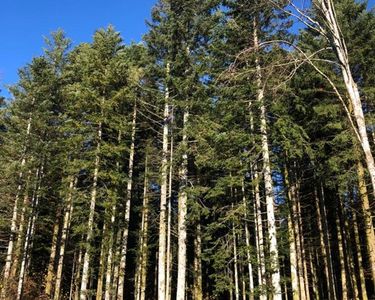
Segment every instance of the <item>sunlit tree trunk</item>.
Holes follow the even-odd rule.
[[[369,258],[370,264],[370,269],[372,277],[373,286],[375,287],[375,239],[374,226],[373,226],[371,210],[365,179],[363,164],[359,161],[357,163],[357,172],[358,178],[359,188],[361,199],[361,204],[362,208],[365,227],[366,241],[367,250]]]
[[[14,243],[17,232],[17,219],[19,212],[19,199],[22,187],[23,173],[23,169],[26,163],[26,159],[27,143],[24,148],[23,155],[20,166],[20,171],[18,177],[18,181],[19,181],[14,202],[11,221],[10,234],[6,256],[5,260],[3,280],[3,287],[1,291],[0,298],[4,299],[6,295],[7,285],[10,278],[10,273],[11,267],[13,260]],[[26,128],[26,141],[30,135],[32,118],[30,114]],[[32,106],[36,100],[32,99]]]
[[[24,280],[27,273],[27,268],[31,249],[30,247],[33,236],[34,226],[36,219],[37,212],[37,208],[39,200],[40,180],[42,176],[43,167],[39,167],[36,172],[35,179],[35,185],[31,201],[31,213],[28,219],[28,224],[26,230],[21,263],[20,270],[18,278],[17,300],[20,300],[22,296]]]
[[[59,234],[60,229],[61,207],[59,207],[56,215],[56,219],[53,228],[53,232],[51,250],[45,282],[45,293],[47,296],[51,296],[53,283],[55,279],[55,263],[57,251],[57,245]]]
[[[99,262],[99,270],[97,282],[96,295],[96,299],[102,299],[104,278],[106,267],[106,259],[109,255],[109,253],[107,253],[109,240],[107,239],[108,231],[108,222],[109,221],[105,220],[103,226],[102,233],[102,237],[100,253]]]
[[[364,272],[364,267],[361,248],[361,244],[359,234],[359,229],[358,225],[357,216],[358,212],[356,210],[353,214],[352,220],[353,230],[354,239],[356,250],[358,266],[359,273],[359,277],[361,292],[361,299],[364,300],[368,300],[368,297],[366,287],[366,280]]]
[[[336,216],[337,239],[339,254],[338,252],[339,257],[339,261],[341,276],[341,299],[344,300],[348,300],[348,295],[347,280],[345,264],[344,244],[342,232],[342,228],[340,222],[339,214],[338,210],[341,208],[339,206],[337,207]]]
[[[149,199],[149,194],[148,187],[149,183],[148,176],[148,154],[146,153],[145,163],[144,180],[143,202],[142,209],[141,229],[139,243],[140,248],[139,253],[140,251],[137,268],[137,278],[136,295],[135,300],[145,300],[145,294],[147,282],[146,283],[147,275],[147,271],[148,249],[148,231]]]
[[[194,300],[203,300],[202,279],[202,273],[201,252],[201,226],[200,221],[199,219],[196,225],[196,229],[194,243]]]
[[[277,242],[276,225],[274,203],[273,186],[271,170],[267,128],[266,113],[266,109],[264,101],[264,88],[262,80],[261,68],[258,57],[255,62],[256,65],[257,85],[257,101],[260,106],[260,129],[262,140],[263,171],[266,199],[267,215],[267,220],[269,240],[270,260],[270,265],[272,272],[271,276],[272,286],[274,290],[274,300],[282,300],[282,295],[280,283],[280,276],[278,248]],[[258,24],[254,18],[254,47],[258,53],[259,48],[258,31]]]
[[[126,262],[128,241],[129,228],[130,216],[131,203],[133,180],[133,169],[134,165],[135,145],[136,128],[137,110],[137,106],[135,101],[134,106],[132,120],[131,143],[129,157],[128,172],[128,176],[126,196],[125,206],[124,225],[121,246],[120,262],[118,282],[117,298],[122,300],[124,296],[124,286]]]
[[[167,228],[166,220],[167,198],[168,172],[168,139],[169,127],[168,122],[165,121],[163,125],[162,157],[161,169],[160,200],[159,232],[158,260],[158,274],[157,278],[158,296],[159,300],[166,300],[166,243]],[[169,116],[169,89],[167,85],[165,88],[164,118],[164,120],[167,120]],[[167,62],[167,71],[166,69],[167,79],[169,76],[170,66]]]
[[[172,200],[173,168],[173,154],[174,142],[173,137],[172,126],[171,124],[170,145],[169,173],[168,196],[168,208],[167,231],[167,242],[166,265],[166,300],[171,300],[171,295],[172,289],[171,285],[172,279],[172,271],[171,269],[173,256],[172,253],[172,242],[171,244],[172,236],[171,232],[172,226]],[[173,110],[172,108],[171,117],[173,121]]]
[[[88,223],[87,229],[86,244],[86,249],[83,260],[83,267],[81,280],[80,295],[80,300],[86,300],[88,295],[87,296],[87,292],[89,281],[89,268],[91,257],[91,243],[93,238],[94,218],[96,202],[97,194],[97,188],[98,176],[100,160],[100,152],[102,133],[102,123],[100,122],[98,126],[98,131],[97,135],[98,135],[97,147],[95,157],[95,161],[93,179],[93,183],[92,187],[90,205]]]
[[[321,12],[324,19],[324,24],[327,28],[329,32],[330,42],[335,53],[338,59],[347,93],[352,107],[360,139],[360,143],[363,150],[367,166],[370,176],[374,197],[375,195],[375,165],[373,156],[371,150],[367,132],[365,119],[362,107],[362,104],[358,87],[353,78],[349,61],[349,57],[345,41],[341,30],[337,20],[334,4],[332,0],[314,0]]]
[[[55,285],[54,300],[60,300],[60,295],[62,276],[63,266],[65,254],[65,249],[68,236],[70,228],[71,218],[73,211],[73,196],[74,188],[76,183],[76,179],[72,176],[69,183],[68,194],[66,201],[65,209],[64,213],[62,233],[60,240],[60,247],[58,264],[57,268]]]
[[[234,222],[232,225],[233,243],[233,255],[234,273],[234,277],[235,295],[235,300],[239,300],[240,296],[239,285],[238,263],[237,243],[237,239],[235,229]],[[232,207],[233,209],[233,204]]]
[[[187,218],[187,190],[188,177],[187,179],[188,173],[187,159],[188,161],[187,150],[188,145],[187,142],[187,125],[189,116],[190,115],[186,107],[183,116],[183,121],[182,146],[183,151],[182,158],[182,163],[180,169],[179,175],[180,179],[180,186],[178,198],[178,261],[177,284],[177,295],[176,300],[185,300],[186,280],[186,268],[187,234],[186,226]]]
[[[32,178],[32,172],[33,171],[29,170],[27,176],[25,185],[23,201],[18,228],[17,232],[17,236],[16,243],[14,251],[13,258],[10,275],[10,278],[15,278],[19,267],[19,261],[22,251],[23,246],[26,236],[24,232],[25,228],[26,218],[30,204],[30,200],[29,191]]]
[[[254,298],[253,292],[254,288],[253,273],[253,269],[251,260],[250,247],[251,247],[250,242],[250,233],[248,225],[248,214],[247,210],[248,210],[246,197],[245,190],[245,186],[244,179],[242,179],[242,188],[243,206],[244,210],[245,228],[245,232],[246,250],[246,254],[248,270],[249,280],[249,286],[250,300],[253,300]],[[246,298],[246,293],[245,296]]]

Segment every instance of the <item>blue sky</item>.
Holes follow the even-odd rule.
[[[99,0],[0,0],[0,83],[1,95],[9,96],[3,85],[17,82],[17,70],[29,62],[33,57],[41,54],[44,45],[43,36],[48,36],[50,32],[60,28],[64,29],[68,37],[76,44],[86,41],[90,41],[95,30],[101,27],[105,27],[110,24],[114,25],[116,30],[120,31],[126,43],[133,41],[138,42],[147,30],[145,20],[150,18],[151,9],[157,0],[109,0],[105,1]]]
[[[0,46],[0,87],[2,95],[8,96],[4,85],[15,83],[17,79],[17,70],[29,62],[33,57],[41,54],[44,43],[43,36],[47,36],[52,31],[62,27],[74,44],[86,41],[90,41],[93,33],[96,29],[112,24],[122,35],[126,43],[134,41],[138,42],[147,30],[145,20],[150,18],[150,10],[157,0],[109,0],[105,1],[99,0],[0,0],[0,35],[1,39]],[[369,0],[369,8],[374,6],[375,0]]]

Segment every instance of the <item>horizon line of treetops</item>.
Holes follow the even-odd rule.
[[[9,88],[13,98],[1,101],[0,120],[0,299],[109,300],[135,299],[182,300],[224,299],[233,300],[324,300],[375,299],[375,240],[373,219],[375,208],[375,166],[373,157],[375,146],[375,15],[364,0],[312,0],[309,7],[303,7],[300,1],[276,0],[159,0],[152,10],[148,31],[140,44],[124,45],[120,34],[111,26],[96,31],[91,42],[72,46],[62,30],[55,31],[45,42],[44,53],[19,70],[19,82]],[[292,22],[301,22],[303,28],[296,34]]]

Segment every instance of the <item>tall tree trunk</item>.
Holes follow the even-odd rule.
[[[264,240],[261,203],[260,196],[259,178],[259,174],[257,164],[255,164],[255,167],[251,167],[251,178],[254,183],[253,192],[253,197],[254,201],[253,205],[255,218],[255,231],[257,255],[258,269],[258,284],[263,287],[266,287],[265,269]],[[249,118],[251,134],[254,134],[254,123],[252,107],[252,101],[249,101]],[[263,292],[260,295],[260,300],[265,300],[266,296]],[[252,144],[255,146],[255,143]]]
[[[329,242],[326,236],[325,230],[322,223],[327,221],[322,219],[326,217],[321,212],[321,208],[320,201],[316,187],[314,191],[315,200],[315,204],[317,216],[317,221],[318,227],[319,237],[321,256],[323,261],[324,273],[325,274],[328,292],[328,299],[333,300],[335,299],[334,285],[333,280],[333,272],[331,268],[331,264],[329,258],[330,254],[327,243]]]
[[[158,259],[158,277],[157,275],[158,299],[161,300],[166,300],[166,235],[167,231],[166,224],[166,216],[167,196],[168,174],[168,137],[169,129],[168,122],[164,121],[163,128],[162,156],[161,171],[160,211],[159,222],[159,236]],[[169,116],[169,89],[166,83],[165,92],[164,115],[164,120],[167,120]],[[168,62],[166,69],[167,79],[168,81],[170,70],[170,65]]]
[[[367,250],[369,258],[370,264],[370,269],[372,277],[373,286],[375,287],[375,237],[374,228],[372,220],[371,208],[370,206],[367,189],[365,179],[364,169],[362,164],[359,160],[357,163],[357,172],[359,185],[359,189],[361,198],[361,204],[362,208],[365,227],[366,240]]]
[[[145,300],[146,283],[147,271],[148,249],[147,250],[148,242],[148,228],[149,200],[149,196],[148,187],[149,183],[148,176],[148,154],[146,151],[145,165],[144,176],[144,180],[143,203],[142,208],[141,229],[139,243],[140,248],[139,253],[140,251],[137,268],[137,278],[136,295],[135,300]]]
[[[65,254],[65,249],[70,228],[71,219],[73,211],[73,195],[75,184],[76,186],[77,179],[72,176],[69,181],[68,195],[67,195],[65,208],[64,215],[62,234],[60,240],[60,246],[59,257],[56,275],[55,287],[54,296],[54,300],[59,300],[60,296],[62,277],[63,266]]]
[[[103,291],[103,284],[106,267],[106,262],[105,258],[110,254],[106,251],[108,251],[108,244],[109,240],[107,239],[108,229],[108,222],[107,218],[105,218],[102,231],[102,237],[100,253],[99,262],[99,271],[97,279],[96,298],[96,299],[100,300],[102,299]],[[108,214],[108,212],[105,213]]]
[[[183,116],[183,122],[182,145],[183,152],[182,157],[182,163],[180,169],[179,175],[180,179],[180,186],[178,198],[178,262],[177,285],[177,295],[176,300],[185,300],[186,280],[186,272],[187,248],[187,232],[186,228],[187,216],[187,197],[188,169],[187,162],[188,164],[187,147],[188,147],[187,140],[187,125],[189,116],[189,112],[186,107]]]
[[[53,283],[55,279],[56,274],[55,273],[55,264],[57,251],[57,247],[59,235],[60,228],[61,208],[62,207],[58,207],[58,210],[56,215],[56,219],[54,224],[53,231],[51,250],[49,261],[47,269],[47,273],[45,281],[45,294],[50,297],[52,294],[52,289]]]
[[[87,292],[89,281],[89,270],[91,255],[91,243],[93,238],[94,220],[96,202],[97,194],[97,186],[99,169],[100,161],[100,156],[102,132],[102,123],[100,122],[98,126],[98,131],[97,135],[98,135],[97,147],[95,157],[95,161],[93,179],[93,183],[92,187],[90,205],[88,223],[87,233],[86,240],[86,249],[83,260],[83,267],[81,280],[80,295],[80,300],[86,300],[88,295],[87,296]]]
[[[25,238],[26,240],[26,236],[24,233],[25,223],[26,216],[28,212],[30,199],[29,192],[29,187],[31,183],[31,176],[32,172],[30,169],[27,176],[24,192],[23,202],[20,217],[19,224],[17,232],[17,236],[16,243],[14,251],[13,258],[10,275],[10,278],[15,278],[16,275],[18,270],[19,264],[19,259],[21,255],[23,245]]]
[[[294,191],[295,195],[296,212],[295,216],[298,229],[298,235],[296,235],[297,240],[299,240],[299,256],[301,263],[301,269],[298,270],[301,272],[301,286],[303,286],[303,291],[301,288],[301,293],[304,292],[304,299],[309,300],[310,296],[309,289],[309,285],[307,267],[307,260],[304,235],[303,229],[302,216],[301,203],[299,195],[300,186],[298,181],[295,185],[296,187]]]
[[[137,105],[134,101],[134,107],[132,121],[131,144],[130,148],[128,170],[128,176],[125,207],[124,226],[122,240],[120,259],[119,276],[118,282],[117,299],[122,300],[124,296],[124,287],[126,262],[127,252],[128,238],[130,217],[131,201],[132,194],[133,176],[133,172],[135,149],[136,126],[137,112]]]
[[[171,230],[172,226],[172,195],[173,173],[173,152],[174,144],[172,128],[172,124],[171,123],[170,146],[169,172],[168,197],[168,208],[167,231],[167,242],[166,265],[166,300],[171,300],[171,295],[172,289],[171,285],[172,279],[172,273],[171,269],[173,256],[171,252],[172,252],[171,242],[172,238]],[[173,114],[173,110],[172,108],[171,117],[173,121],[173,117],[174,118]]]
[[[274,300],[282,300],[282,295],[280,283],[280,276],[278,248],[277,241],[276,224],[274,204],[273,186],[270,161],[266,115],[266,110],[264,100],[264,88],[262,80],[261,67],[258,57],[255,61],[256,67],[257,83],[257,101],[260,106],[260,129],[262,140],[263,171],[266,200],[269,242],[270,258],[270,265],[272,274],[271,278],[274,296]],[[256,20],[254,18],[254,47],[257,53],[259,49],[258,30],[258,25]]]
[[[234,270],[234,274],[235,292],[235,300],[239,300],[240,296],[239,283],[238,264],[237,242],[237,239],[235,230],[234,221],[232,225],[233,243],[233,256]],[[233,205],[232,203],[232,207],[233,209]]]
[[[325,197],[324,188],[323,184],[320,184],[320,191],[321,193],[320,204],[322,219],[324,238],[327,254],[328,264],[331,276],[332,285],[332,289],[333,299],[337,299],[338,291],[337,283],[335,279],[334,272],[332,256],[333,254],[331,248],[331,242],[329,229],[328,224],[328,219],[325,202]]]
[[[18,282],[17,295],[17,300],[20,300],[22,296],[24,280],[27,272],[28,263],[31,249],[30,247],[32,239],[33,239],[34,227],[36,219],[38,202],[39,202],[39,194],[41,182],[40,183],[43,171],[43,165],[37,169],[35,179],[35,185],[32,197],[31,204],[31,213],[29,217],[25,238],[24,247],[22,257],[20,270]]]
[[[251,248],[250,239],[250,233],[248,225],[248,209],[245,191],[245,183],[243,177],[241,183],[243,202],[244,215],[245,223],[245,231],[246,251],[247,262],[249,281],[249,290],[250,300],[254,299],[253,289],[254,290],[253,269],[252,263],[251,261],[250,246]]]
[[[11,226],[10,231],[11,229],[8,245],[5,262],[4,269],[3,282],[3,286],[1,290],[0,298],[4,299],[6,295],[6,291],[8,287],[8,283],[10,278],[10,273],[11,267],[13,260],[14,243],[17,232],[17,219],[19,211],[19,199],[22,187],[23,174],[23,169],[26,163],[27,142],[24,147],[23,156],[20,166],[20,171],[18,177],[18,181],[19,181],[17,189],[12,213]],[[30,114],[26,128],[26,141],[29,138],[31,130],[32,117]],[[32,100],[32,106],[35,102],[35,99]]]
[[[197,224],[196,225],[196,230],[194,242],[194,300],[203,300],[202,279],[202,273],[201,252],[201,230],[200,217]]]
[[[344,300],[348,300],[347,276],[346,272],[345,263],[344,243],[343,239],[342,228],[340,223],[339,212],[340,207],[339,206],[337,207],[336,216],[337,240],[338,244],[339,256],[339,261],[341,276],[341,288],[342,286],[341,295],[341,299]]]
[[[119,255],[119,251],[118,242],[115,238],[115,226],[117,211],[117,207],[118,203],[117,202],[118,198],[119,197],[115,196],[115,200],[114,198],[111,209],[111,215],[109,233],[109,247],[108,252],[106,273],[105,292],[105,300],[111,300],[112,295],[116,294],[117,290],[118,274],[118,264],[114,265],[114,261],[118,259]],[[122,132],[120,129],[118,133],[118,137],[117,139],[119,145],[122,139]],[[118,172],[121,172],[120,165],[121,167],[120,161],[116,161],[116,167]],[[116,236],[120,236],[119,234]]]
[[[83,247],[81,246],[80,245],[78,255],[77,264],[75,272],[75,277],[74,281],[75,285],[74,298],[74,300],[79,300],[80,292],[80,284],[82,261],[83,251]]]
[[[361,244],[359,236],[359,227],[358,223],[357,218],[358,211],[354,211],[353,214],[352,221],[353,229],[354,241],[356,249],[359,277],[361,293],[361,299],[364,300],[368,300],[367,292],[366,287],[366,279],[364,273],[364,267],[362,255]]]
[[[330,41],[333,49],[338,59],[346,89],[349,97],[350,103],[353,108],[354,116],[357,126],[357,130],[359,134],[361,146],[363,150],[372,185],[373,193],[375,197],[375,165],[373,156],[371,150],[366,128],[366,124],[359,92],[358,87],[353,78],[349,61],[349,56],[347,50],[346,44],[337,20],[334,5],[332,0],[315,0],[323,15],[324,19],[324,24],[330,32]]]

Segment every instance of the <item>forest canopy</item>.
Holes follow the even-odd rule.
[[[52,32],[45,42],[44,52],[19,70],[18,82],[10,87],[11,99],[0,99],[0,300],[49,299],[60,300],[117,299],[199,300],[208,299],[252,300],[375,299],[375,162],[375,11],[368,9],[366,1],[344,0],[312,0],[306,8],[301,0],[159,0],[152,10],[147,32],[140,43],[127,45],[113,26],[96,30],[91,42],[73,45],[62,29]]]

